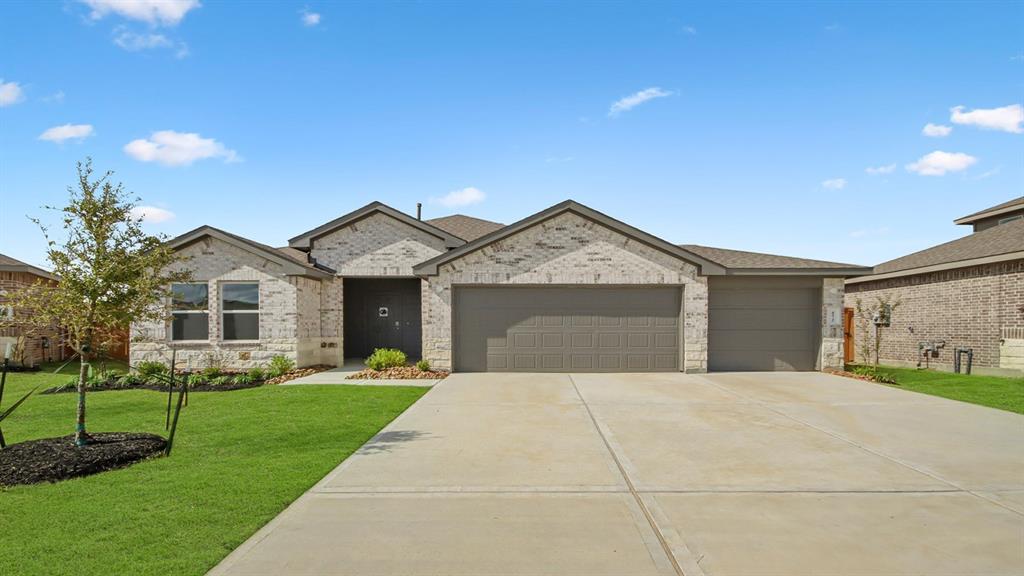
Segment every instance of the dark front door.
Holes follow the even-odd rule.
[[[344,355],[349,358],[366,358],[377,348],[395,348],[404,352],[411,358],[420,358],[421,352],[420,279],[344,279]]]

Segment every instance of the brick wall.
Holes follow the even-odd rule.
[[[866,304],[874,304],[876,296],[888,296],[902,301],[893,315],[892,326],[882,329],[881,361],[916,362],[918,358],[918,342],[945,339],[946,345],[931,362],[950,366],[953,361],[953,349],[958,346],[974,348],[974,366],[1000,368],[1000,343],[1003,329],[1024,327],[1024,260],[1013,261],[903,277],[846,285],[845,306],[855,308],[858,297]],[[862,362],[861,346],[865,342],[871,342],[872,329],[864,330],[863,322],[858,319],[855,328],[855,359]]]
[[[412,267],[445,251],[444,240],[382,213],[376,213],[313,241],[311,253],[318,263],[336,270],[339,276],[412,276]]]
[[[275,355],[285,355],[301,365],[320,363],[320,341],[321,320],[318,315],[322,289],[320,281],[296,276],[285,276],[279,264],[222,241],[208,237],[179,250],[184,260],[174,266],[192,271],[195,281],[209,283],[209,340],[202,342],[171,342],[168,321],[133,323],[130,359],[133,365],[146,360],[169,362],[172,348],[177,349],[178,366],[197,370],[215,362],[228,369],[239,370],[265,365]],[[228,281],[254,281],[259,283],[260,314],[258,342],[234,342],[221,340],[220,284]]]
[[[25,335],[23,363],[28,366],[33,366],[41,362],[64,359],[63,346],[60,340],[60,333],[57,327],[42,330],[33,328],[26,330],[16,325],[0,326],[0,360],[4,354],[8,343],[13,347],[18,346],[19,338]],[[5,295],[33,285],[39,281],[50,281],[35,275],[24,272],[5,272],[0,272],[0,313],[6,315],[13,312],[15,320],[27,317],[31,311],[14,309],[8,305]],[[49,345],[44,348],[44,342]]]
[[[422,288],[423,328],[423,355],[436,367],[449,369],[452,361],[451,306],[452,285],[479,284],[491,285],[510,284],[654,284],[683,285],[683,321],[684,369],[689,372],[704,372],[707,367],[707,279],[697,275],[697,267],[573,213],[563,213],[440,267],[438,275],[428,278]]]

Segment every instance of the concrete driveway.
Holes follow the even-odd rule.
[[[506,575],[783,575],[1024,574],[1024,416],[814,372],[697,375],[674,374],[456,374],[445,380],[214,569],[212,574]]]

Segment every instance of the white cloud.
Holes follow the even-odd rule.
[[[848,181],[843,178],[836,178],[832,179],[828,179],[820,183],[824,188],[836,190],[840,190],[846,187]]]
[[[176,215],[172,212],[158,207],[150,206],[136,206],[131,211],[132,218],[140,219],[144,222],[153,223],[162,223],[174,219]]]
[[[67,140],[72,139],[82,140],[93,134],[93,126],[88,124],[79,124],[75,125],[69,124],[52,127],[44,131],[38,138],[40,140],[62,143]]]
[[[988,109],[976,109],[965,112],[963,106],[957,106],[951,109],[951,121],[956,124],[971,125],[984,129],[1018,133],[1024,132],[1024,108],[1019,104],[1015,104],[998,108]]]
[[[199,0],[80,0],[92,9],[90,17],[98,20],[112,13],[129,19],[142,21],[152,25],[162,25],[173,26],[178,24],[190,10],[200,7]]]
[[[452,191],[442,197],[432,198],[432,201],[448,208],[453,208],[471,205],[481,203],[486,199],[486,195],[480,190],[474,187],[467,187],[462,189]]]
[[[888,234],[891,228],[887,227],[879,227],[881,228],[855,230],[850,232],[848,236],[855,238],[862,238],[870,236],[880,236]]]
[[[687,35],[692,36],[694,36],[698,34],[697,30],[694,26],[690,25],[687,25],[682,28],[682,32]]]
[[[896,168],[896,163],[892,164],[874,167],[866,167],[865,172],[872,175],[887,174],[894,172]]]
[[[223,158],[225,162],[233,162],[242,160],[236,152],[227,148],[221,143],[211,138],[202,138],[198,133],[182,133],[170,130],[153,132],[149,139],[136,139],[124,146],[124,150],[129,156],[144,162],[156,162],[168,166],[180,166],[189,165],[198,160],[213,158]]]
[[[117,27],[114,31],[113,43],[127,51],[134,52],[146,50],[167,48],[174,49],[176,58],[183,58],[189,54],[188,46],[183,42],[172,40],[163,34],[153,33],[138,33],[128,30],[124,27]]]
[[[941,151],[933,151],[913,163],[905,165],[907,170],[922,175],[937,176],[941,176],[949,172],[958,172],[966,169],[977,162],[977,158],[963,153],[953,153]]]
[[[65,98],[65,94],[62,90],[58,90],[58,91],[50,95],[43,97],[42,100],[43,102],[52,103],[62,103]]]
[[[639,105],[654,99],[670,96],[673,93],[657,87],[651,87],[622,98],[612,104],[607,116],[614,117]]]
[[[986,179],[999,174],[1001,170],[1001,166],[998,166],[981,174],[971,179],[976,180],[981,180]]]
[[[944,137],[949,135],[952,131],[952,127],[943,125],[928,123],[923,127],[922,132],[923,135],[931,137]]]
[[[24,93],[18,82],[10,82],[4,83],[2,78],[0,78],[0,107],[9,106],[21,102],[24,98]]]
[[[321,14],[311,11],[307,8],[300,11],[301,21],[304,26],[311,27],[315,26],[319,24],[321,20]]]

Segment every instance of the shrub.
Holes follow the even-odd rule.
[[[233,381],[233,377],[229,375],[220,375],[208,381],[211,386],[223,386],[230,385]]]
[[[207,379],[205,380],[211,381],[216,378],[222,375],[222,371],[220,367],[214,366],[209,366],[211,367],[204,368],[201,373]]]
[[[865,365],[858,365],[852,367],[851,372],[857,375],[866,377],[874,379],[877,371],[874,367]]]
[[[374,350],[370,357],[366,359],[365,363],[370,369],[378,371],[393,367],[400,367],[406,365],[407,358],[404,352],[396,349],[380,348]]]
[[[429,361],[425,359],[420,359],[422,360],[417,361],[416,366],[417,369],[423,372],[426,372],[430,370],[430,365]]]
[[[233,380],[235,384],[244,385],[249,385],[254,383],[257,379],[253,377],[250,373],[242,373],[234,376]]]
[[[157,381],[162,382],[163,378],[162,377],[167,375],[170,372],[168,366],[158,361],[142,361],[135,367],[138,374],[146,381]]]
[[[252,381],[260,381],[265,379],[266,377],[265,371],[259,367],[254,367],[249,370],[246,374]]]
[[[890,373],[882,372],[877,372],[873,378],[875,382],[893,385],[897,385],[898,383],[894,375]]]
[[[271,358],[266,374],[273,378],[281,376],[293,370],[295,366],[295,362],[283,355],[278,355]]]
[[[145,379],[139,374],[128,373],[120,375],[117,379],[116,384],[119,387],[125,388],[145,383]]]
[[[207,383],[207,378],[201,373],[190,373],[185,379],[186,384],[190,388],[192,388],[203,385]]]

